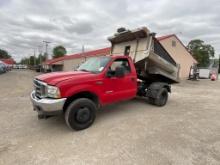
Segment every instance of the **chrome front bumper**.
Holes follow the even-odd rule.
[[[66,98],[56,99],[45,98],[39,99],[35,96],[35,92],[34,90],[31,94],[31,101],[33,105],[34,110],[38,111],[38,113],[48,115],[50,115],[62,113],[64,104],[66,100]]]

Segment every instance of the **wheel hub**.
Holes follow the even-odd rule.
[[[89,121],[90,117],[90,111],[87,107],[83,107],[79,109],[76,116],[76,120],[80,123],[84,123],[88,121]]]

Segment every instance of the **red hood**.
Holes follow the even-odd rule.
[[[74,71],[70,71],[72,72],[57,72],[45,74],[40,75],[35,78],[39,80],[40,80],[47,83],[47,84],[54,85],[55,85],[63,81],[68,80],[73,78],[77,78],[84,77],[92,74],[88,72]]]

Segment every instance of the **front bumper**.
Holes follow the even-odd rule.
[[[67,98],[56,99],[44,98],[40,99],[35,96],[35,92],[34,90],[31,94],[31,101],[33,105],[34,110],[36,110],[39,114],[48,115],[57,115],[62,113],[63,111],[63,107],[65,103],[66,99]]]

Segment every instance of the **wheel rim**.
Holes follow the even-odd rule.
[[[91,117],[91,115],[90,111],[88,107],[82,107],[77,111],[76,116],[76,120],[77,122],[82,124],[83,123],[88,123],[86,122],[90,121]]]

